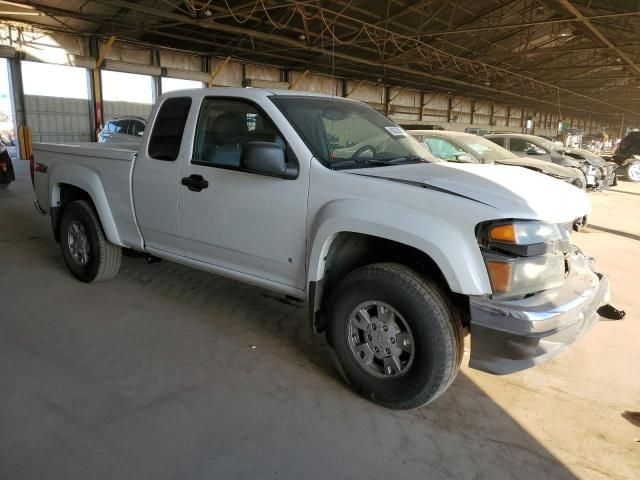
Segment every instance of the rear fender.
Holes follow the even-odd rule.
[[[102,182],[98,174],[89,168],[76,164],[67,164],[62,163],[53,165],[49,170],[50,202],[51,209],[62,206],[60,197],[61,189],[65,184],[76,187],[86,192],[91,199],[101,222],[103,229],[108,240],[113,244],[122,246],[119,234],[109,204]]]

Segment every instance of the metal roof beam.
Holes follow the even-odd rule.
[[[601,41],[611,49],[618,57],[620,59],[627,63],[636,74],[640,74],[640,68],[628,55],[606,38],[604,34],[591,22],[589,18],[585,16],[568,0],[558,0],[563,7],[572,14]],[[636,13],[640,14],[640,12]]]

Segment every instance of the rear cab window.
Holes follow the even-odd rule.
[[[174,97],[164,101],[155,119],[148,147],[148,155],[154,159],[168,161],[174,161],[178,156],[184,133],[185,127],[192,102],[191,97]]]

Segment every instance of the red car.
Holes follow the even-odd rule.
[[[15,180],[15,176],[13,167],[12,162],[5,145],[0,143],[0,188],[6,188],[8,184]]]

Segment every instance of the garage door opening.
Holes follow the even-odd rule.
[[[16,130],[14,118],[14,109],[9,77],[8,63],[5,58],[0,58],[0,140],[7,149],[11,158],[14,160],[17,158],[16,143]]]
[[[102,86],[104,117],[105,125],[108,120],[119,117],[127,117],[131,116],[147,118],[151,110],[154,101],[153,88],[153,76],[104,70],[101,72],[102,78]]]
[[[91,141],[91,129],[89,121],[89,95],[87,69],[83,68],[26,61],[21,62],[27,123],[31,129],[33,142],[78,142]]]
[[[185,89],[204,88],[204,83],[199,81],[163,77],[161,80],[162,93],[164,93],[172,91]]]

